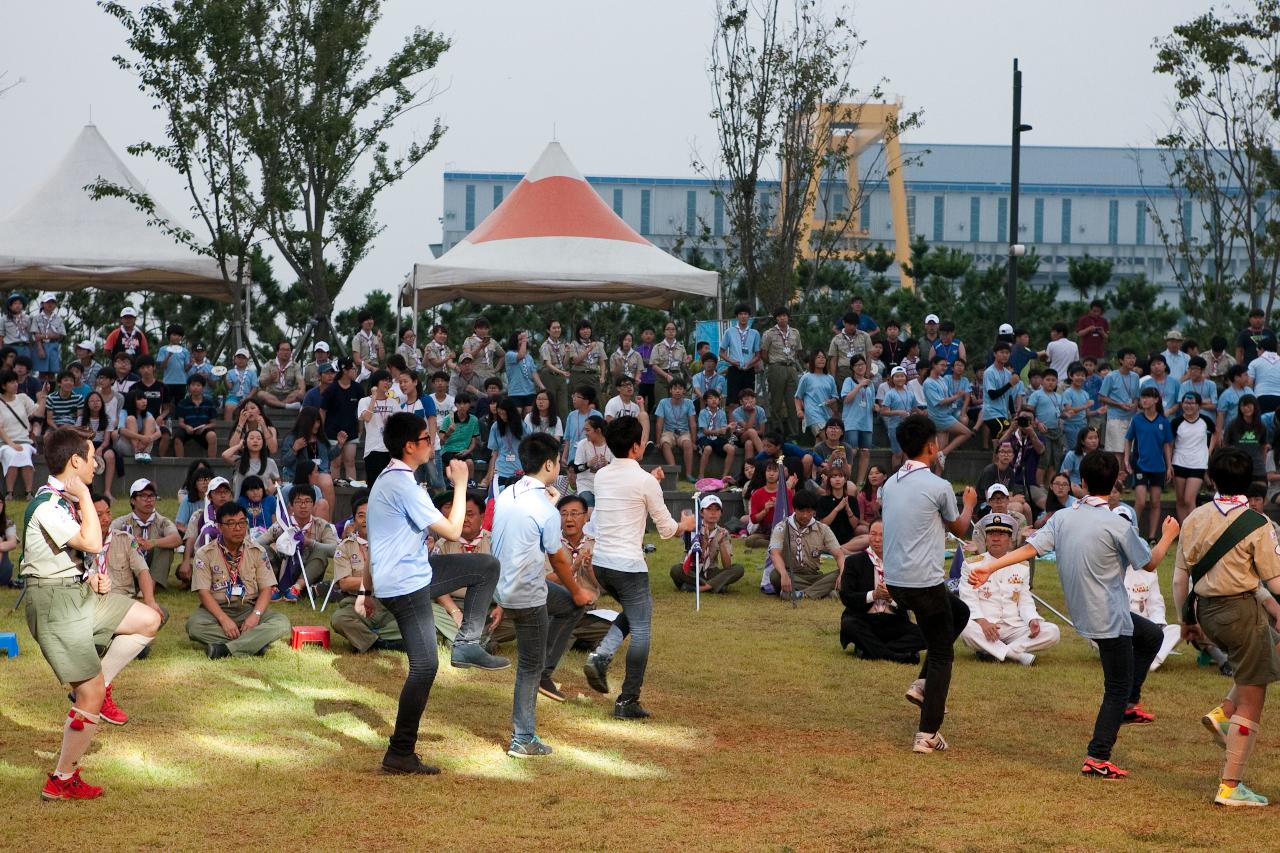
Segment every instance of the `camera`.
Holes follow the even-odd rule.
[[[590,469],[590,465],[587,463],[571,463],[566,467],[570,470],[576,473],[581,473]]]
[[[1016,421],[1019,428],[1028,428],[1031,424],[1031,418],[1027,415],[1018,415]]]

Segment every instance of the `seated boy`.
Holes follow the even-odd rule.
[[[462,391],[454,399],[454,412],[444,418],[439,432],[442,465],[447,468],[449,462],[454,459],[465,461],[468,467],[468,480],[475,481],[475,464],[473,453],[478,446],[480,431],[479,420],[471,411],[473,399],[470,393]]]
[[[686,386],[682,379],[673,379],[669,386],[670,397],[658,402],[655,412],[656,422],[655,429],[659,437],[659,444],[667,465],[674,465],[673,445],[678,444],[682,450],[685,475],[692,482],[697,482],[693,476],[693,436],[696,432],[695,408],[692,402],[685,398]]]
[[[737,447],[730,443],[730,430],[726,413],[721,406],[722,399],[719,391],[710,388],[704,396],[704,406],[697,416],[698,436],[697,442],[700,452],[699,479],[706,477],[707,465],[713,452],[724,457],[722,477],[731,477]]]
[[[739,395],[740,405],[731,413],[731,429],[736,443],[743,448],[743,459],[753,459],[762,449],[761,436],[767,424],[767,415],[765,410],[756,406],[757,397],[753,388],[743,388]]]
[[[365,616],[355,612],[354,603],[361,591],[364,569],[369,559],[369,547],[367,539],[367,496],[359,495],[353,499],[353,516],[345,531],[347,535],[339,545],[334,557],[334,581],[339,591],[340,602],[331,619],[331,626],[334,632],[348,640],[358,653],[376,649],[397,650],[403,648],[402,639],[395,617],[384,607],[375,606],[372,616]]]
[[[743,577],[744,569],[741,565],[732,562],[732,545],[727,530],[719,525],[724,507],[721,500],[716,494],[703,496],[699,504],[701,526],[697,533],[700,553],[699,563],[695,568],[695,556],[692,550],[692,533],[686,533],[684,537],[687,553],[683,562],[672,566],[669,572],[678,590],[690,592],[694,589],[696,568],[701,592],[725,593],[728,587]]]
[[[770,584],[781,596],[820,598],[834,596],[839,567],[843,565],[846,554],[829,527],[815,518],[818,505],[817,497],[809,490],[796,491],[793,502],[794,513],[773,528],[769,546],[769,553],[773,568],[770,573]],[[825,552],[833,556],[835,569],[824,573],[819,556]]]

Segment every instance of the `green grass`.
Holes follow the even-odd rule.
[[[356,657],[339,639],[331,652],[274,646],[263,659],[208,661],[182,631],[194,601],[186,592],[161,596],[174,613],[149,660],[134,663],[117,679],[116,698],[134,718],[125,728],[105,727],[85,761],[87,779],[107,787],[107,797],[88,803],[40,803],[37,792],[57,750],[66,700],[13,607],[14,591],[0,592],[0,631],[18,631],[22,655],[0,663],[0,792],[8,817],[0,826],[0,849],[259,849],[638,850],[1193,849],[1237,846],[1275,833],[1268,813],[1215,811],[1211,799],[1222,753],[1206,738],[1197,718],[1220,698],[1228,682],[1183,653],[1149,679],[1144,703],[1159,716],[1156,725],[1122,732],[1115,757],[1135,775],[1115,784],[1077,776],[1101,690],[1101,670],[1086,643],[1071,632],[1033,668],[981,663],[959,648],[945,732],[953,745],[949,753],[919,757],[909,751],[918,713],[901,696],[915,669],[856,660],[838,647],[838,601],[805,602],[797,609],[755,592],[762,551],[745,552],[748,577],[727,595],[704,598],[701,614],[665,577],[676,548],[665,542],[651,558],[657,615],[644,699],[654,718],[639,724],[612,720],[612,701],[591,692],[581,675],[583,653],[571,651],[558,671],[571,701],[539,704],[539,733],[557,752],[549,759],[523,762],[506,757],[513,673],[441,669],[422,728],[418,751],[446,771],[436,778],[384,777],[376,771],[395,712],[406,659],[390,652]],[[1262,793],[1279,794],[1276,737],[1265,722],[1249,778]],[[1062,601],[1052,564],[1040,564],[1036,588],[1057,607]],[[282,607],[296,625],[322,622],[304,603]],[[623,673],[620,659],[610,673],[615,691]]]

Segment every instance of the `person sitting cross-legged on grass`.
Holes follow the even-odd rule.
[[[303,489],[295,488],[289,493],[288,504],[293,523],[288,529],[278,521],[256,538],[256,543],[269,551],[272,564],[279,578],[285,577],[288,562],[301,563],[302,570],[288,589],[273,596],[273,600],[296,601],[303,591],[304,582],[314,586],[322,581],[327,571],[328,563],[337,551],[338,540],[334,526],[324,519],[313,515],[314,495]],[[297,542],[296,531],[301,533],[303,541]]]
[[[700,499],[701,526],[697,533],[700,553],[699,578],[701,592],[725,593],[728,587],[742,578],[744,574],[744,567],[732,561],[732,544],[727,530],[720,525],[723,509],[722,501],[717,495],[706,495]],[[695,584],[695,556],[692,550],[692,537],[695,533],[689,532],[684,537],[687,553],[682,563],[671,566],[670,574],[678,590],[692,592]]]
[[[1030,667],[1036,659],[1035,653],[1056,645],[1060,639],[1060,631],[1057,626],[1040,618],[1031,595],[1029,583],[1030,573],[1028,564],[1019,562],[1001,569],[977,588],[967,583],[963,571],[959,591],[961,599],[969,607],[970,618],[960,636],[966,645],[1001,661],[1014,661]],[[998,558],[1008,553],[1018,534],[1018,522],[1009,515],[994,513],[979,522],[985,533],[986,556]]]
[[[148,565],[155,584],[163,588],[167,587],[175,549],[182,544],[182,539],[174,522],[156,511],[157,492],[153,481],[141,477],[130,485],[130,513],[115,519],[110,526],[112,530],[124,530],[131,534]]]
[[[1081,775],[1106,779],[1122,779],[1130,774],[1110,761],[1120,725],[1152,723],[1155,717],[1140,706],[1141,688],[1161,644],[1162,634],[1158,626],[1130,612],[1124,582],[1126,565],[1155,569],[1178,534],[1179,525],[1171,516],[1164,521],[1161,538],[1154,547],[1148,546],[1128,520],[1110,511],[1107,501],[1119,476],[1119,463],[1110,452],[1092,451],[1081,462],[1081,477],[1089,494],[1069,510],[1058,512],[1022,547],[969,569],[968,583],[980,587],[995,571],[1055,550],[1058,571],[1066,601],[1076,632],[1098,644],[1104,679],[1104,692]]]
[[[919,652],[927,647],[922,631],[895,602],[885,583],[883,560],[883,522],[877,519],[869,527],[870,545],[865,551],[855,553],[846,559],[838,587],[839,594],[846,608],[842,616],[840,640],[842,649],[854,644],[856,657],[869,660],[889,660],[900,663],[920,664]]]
[[[354,605],[357,596],[366,592],[362,587],[364,571],[369,559],[369,546],[367,538],[367,496],[359,495],[353,501],[353,515],[334,557],[334,580],[340,595],[338,607],[331,618],[331,626],[334,632],[348,640],[357,652],[364,652],[374,649],[401,650],[403,646],[400,631],[393,615],[384,607],[374,606],[372,616],[366,616],[355,612]]]
[[[834,595],[839,570],[822,571],[820,556],[824,551],[834,557],[836,568],[843,565],[846,554],[829,527],[815,518],[819,499],[811,492],[803,490],[794,494],[793,515],[774,526],[769,546],[769,553],[773,568],[770,573],[770,583],[782,596],[791,597],[793,592],[811,598],[822,598]]]
[[[291,627],[288,617],[268,609],[276,579],[267,560],[266,549],[248,539],[248,520],[243,508],[230,501],[218,509],[219,536],[198,550],[194,561],[192,586],[201,603],[185,624],[190,640],[204,645],[209,659],[261,654],[270,643],[289,635]]]
[[[1268,685],[1280,679],[1279,635],[1262,604],[1262,597],[1280,593],[1280,541],[1265,516],[1248,507],[1246,494],[1254,473],[1252,459],[1240,449],[1227,447],[1217,450],[1209,459],[1208,475],[1219,491],[1214,500],[1193,510],[1186,518],[1176,557],[1173,588],[1176,610],[1182,614],[1182,638],[1192,641],[1208,639],[1224,651],[1233,670],[1234,685],[1222,703],[1203,716],[1202,722],[1226,753],[1215,803],[1228,806],[1267,806],[1268,799],[1251,791],[1242,781],[1257,738]]]

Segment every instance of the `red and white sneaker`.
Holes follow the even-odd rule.
[[[78,768],[68,779],[61,779],[54,774],[49,774],[47,782],[41,792],[41,797],[46,800],[65,800],[92,799],[102,796],[104,789],[98,786],[89,785],[81,779]]]
[[[1122,725],[1149,724],[1154,723],[1156,718],[1154,714],[1143,709],[1140,703],[1125,711],[1122,720]]]
[[[112,696],[112,685],[108,685],[105,690],[105,697],[100,712],[101,719],[106,722],[114,725],[121,726],[125,724],[129,721],[129,716],[114,703]]]
[[[1100,778],[1107,780],[1117,780],[1126,778],[1130,775],[1128,771],[1120,768],[1109,761],[1105,761],[1087,757],[1081,769],[1081,775]]]

